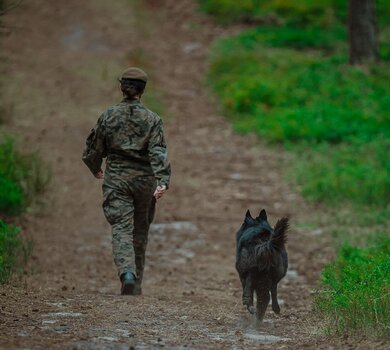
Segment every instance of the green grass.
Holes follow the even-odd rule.
[[[0,220],[0,283],[7,283],[13,273],[22,271],[23,267],[26,263],[31,251],[31,243],[22,238],[20,234],[20,230],[18,227],[10,226]]]
[[[237,2],[230,0],[199,0],[200,5],[202,10],[213,15],[222,23],[228,23],[240,21],[254,21],[277,16],[280,21],[302,25],[314,24],[315,25],[321,24],[325,26],[333,23],[338,19],[345,19],[346,15],[346,1],[340,0],[319,0],[315,1],[307,0],[296,1],[292,0],[245,0]]]
[[[4,136],[0,144],[0,213],[11,215],[19,214],[41,194],[47,186],[50,180],[50,172],[37,153],[22,154],[16,147],[14,140],[8,136]]]
[[[239,129],[243,131],[255,128],[259,136],[275,141],[291,142],[306,141],[338,143],[356,137],[366,142],[380,135],[388,137],[390,133],[390,103],[388,82],[390,78],[390,70],[389,66],[373,67],[369,73],[345,64],[347,57],[340,55],[325,57],[320,53],[310,53],[282,48],[267,48],[263,46],[248,47],[248,32],[236,37],[222,40],[216,48],[211,65],[209,78],[221,100],[224,109],[234,121]]]
[[[315,145],[302,145],[295,148],[296,154],[292,172],[295,179],[301,186],[303,195],[312,200],[324,202],[330,206],[340,206],[340,204],[351,204],[355,206],[370,207],[373,213],[381,208],[386,208],[390,197],[390,165],[388,151],[390,147],[390,139],[385,140],[379,139],[364,143],[344,143],[337,145],[330,145],[326,143]],[[390,221],[390,207],[384,213]]]
[[[376,244],[368,248],[353,247],[347,244],[342,247],[335,262],[327,266],[322,274],[321,285],[321,291],[316,295],[315,304],[317,312],[322,315],[326,322],[327,332],[332,333],[345,333],[364,332],[368,335],[390,337],[390,238],[382,235],[376,239]]]
[[[263,21],[272,18],[277,18],[279,22],[303,26],[320,26],[326,28],[331,26],[337,22],[345,22],[347,17],[347,0],[319,0],[315,1],[309,0],[303,0],[299,1],[291,0],[243,0],[239,1],[225,0],[198,0],[200,5],[201,10],[214,16],[220,23],[227,24],[232,22],[253,21]],[[377,14],[379,23],[386,23],[390,15],[390,6],[386,0],[377,0]]]
[[[269,26],[260,26],[242,33],[240,37],[240,46],[249,49],[254,49],[259,46],[280,47],[299,49],[322,49],[330,51],[334,51],[341,47],[345,47],[345,43],[347,39],[347,35],[346,28],[341,25],[336,25],[326,30],[320,27],[311,27],[310,29],[303,27],[297,27],[289,25],[275,27],[267,25]]]
[[[209,79],[219,97],[223,111],[229,117],[238,132],[256,132],[261,139],[276,143],[283,143],[290,150],[299,154],[294,165],[294,175],[303,188],[303,193],[310,198],[331,203],[358,203],[366,205],[383,206],[388,202],[390,190],[390,171],[387,151],[390,140],[390,69],[389,65],[374,66],[367,71],[348,66],[346,62],[346,57],[340,54],[325,55],[321,52],[303,52],[288,48],[276,48],[258,39],[259,31],[252,30],[235,37],[223,39],[215,46],[210,66]],[[260,32],[263,37],[264,27]]]

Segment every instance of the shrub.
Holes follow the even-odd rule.
[[[326,321],[328,331],[341,333],[365,330],[367,334],[390,337],[390,237],[380,236],[377,244],[368,248],[353,247],[347,244],[342,247],[334,263],[327,266],[323,272],[321,280],[321,287],[315,299],[315,307]]]
[[[243,0],[239,1],[231,0],[199,0],[200,7],[203,11],[215,16],[221,23],[227,23],[241,21],[255,21],[270,15],[275,15],[279,17],[286,23],[297,25],[315,25],[325,27],[329,27],[337,22],[345,22],[347,17],[347,0],[319,0],[315,1],[309,0],[303,0],[299,1],[291,0]],[[390,7],[387,1],[383,0],[377,0],[377,14],[379,23],[388,23],[388,19],[390,15]]]
[[[0,142],[0,212],[8,214],[18,214],[40,194],[44,191],[50,180],[50,173],[46,165],[43,164],[37,153],[22,154],[17,150],[13,139],[9,137],[5,137],[4,141]]]
[[[329,24],[329,22],[334,22],[336,18],[345,18],[346,14],[346,5],[344,1],[338,0],[327,0],[315,1],[307,0],[303,1],[285,0],[247,0],[238,2],[233,0],[199,0],[200,4],[202,10],[215,16],[220,22],[225,23],[247,20],[255,20],[271,14],[279,16],[288,22],[298,24],[319,24],[317,23]]]
[[[234,43],[247,49],[253,49],[260,46],[279,47],[284,47],[298,49],[324,49],[330,51],[334,51],[342,47],[346,47],[345,43],[347,39],[346,27],[340,25],[336,25],[326,30],[320,27],[304,27],[282,26],[277,27],[267,26],[256,27],[256,28],[243,32],[240,36],[239,42]]]
[[[2,221],[0,219],[0,283],[6,283],[10,278],[12,273],[17,272],[21,270],[25,264],[29,256],[30,252],[30,243],[26,242],[20,235],[20,229],[16,227],[7,225]]]
[[[248,112],[252,120],[250,128],[254,126],[259,136],[275,141],[292,142],[305,141],[338,143],[356,137],[366,141],[382,135],[388,136],[390,132],[390,120],[387,115],[390,105],[388,82],[390,78],[390,67],[373,68],[368,74],[359,69],[345,65],[346,57],[336,56],[325,58],[320,54],[314,53],[309,54],[287,49],[267,49],[263,47],[247,48],[247,35],[222,40],[218,46],[211,64],[210,78],[226,112],[232,118],[240,130],[244,131]]]
[[[20,186],[16,183],[0,176],[0,212],[7,213],[15,213],[19,212],[22,207],[23,203],[23,192]]]
[[[215,16],[221,23],[227,23],[235,21],[246,20],[256,17],[257,13],[257,0],[243,0],[239,2],[230,0],[199,0],[201,8],[204,11]]]

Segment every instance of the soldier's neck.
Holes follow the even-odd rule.
[[[136,96],[132,97],[124,96],[123,101],[124,102],[139,102],[140,100],[140,96]]]

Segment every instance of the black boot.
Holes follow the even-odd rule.
[[[131,272],[126,272],[122,274],[121,273],[120,279],[122,284],[121,287],[121,294],[124,295],[133,295],[134,293],[134,288],[136,283],[136,279],[135,275]]]

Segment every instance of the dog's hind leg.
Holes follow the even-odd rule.
[[[257,311],[256,315],[258,320],[261,321],[263,320],[266,310],[270,300],[270,295],[269,290],[261,288],[257,288],[256,290],[257,300],[256,311]]]
[[[239,275],[242,286],[243,291],[245,288],[246,276],[244,276],[240,274]]]
[[[272,306],[272,310],[277,314],[281,313],[280,312],[280,308],[278,303],[277,292],[277,283],[274,283],[271,288]]]
[[[248,311],[252,314],[254,313],[253,304],[253,286],[252,277],[251,273],[248,273],[245,280],[243,292],[243,304],[247,306]]]

